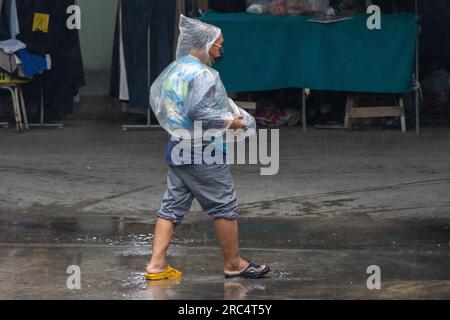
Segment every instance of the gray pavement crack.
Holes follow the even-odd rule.
[[[65,208],[66,213],[75,213],[87,207],[98,204],[105,201],[111,200],[130,194],[148,189],[149,189],[155,186],[153,185],[148,185],[136,188],[123,192],[112,195],[98,199],[88,200],[79,202],[69,207]]]
[[[438,179],[423,180],[393,184],[381,186],[377,186],[361,188],[345,190],[341,190],[323,193],[307,195],[295,196],[274,199],[261,201],[252,202],[244,203],[241,206],[242,209],[246,209],[255,208],[265,205],[270,204],[277,204],[285,202],[293,202],[303,200],[312,199],[335,196],[350,195],[358,193],[370,192],[409,187],[423,186],[443,184],[450,184],[450,178],[442,178]]]

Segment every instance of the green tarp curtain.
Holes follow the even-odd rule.
[[[383,14],[381,20],[381,30],[368,30],[367,25],[368,15],[357,15],[353,19],[326,25],[308,21],[311,17],[301,16],[284,16],[254,15],[246,13],[222,14],[207,10],[201,18],[205,22],[221,27],[224,37],[225,59],[215,66],[220,73],[228,92],[257,91],[290,88],[309,88],[319,90],[327,90],[357,92],[400,93],[412,92],[417,23],[415,16],[409,13],[391,14]]]

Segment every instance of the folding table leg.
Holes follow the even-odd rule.
[[[405,133],[406,133],[406,124],[405,113],[404,102],[403,98],[400,98],[399,100],[399,104],[401,107],[401,124],[402,132]]]
[[[345,122],[344,127],[348,130],[352,130],[352,117],[351,112],[352,114],[352,109],[354,106],[354,98],[349,94],[347,97],[346,107]]]

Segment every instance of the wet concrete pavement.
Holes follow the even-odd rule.
[[[221,254],[214,235],[212,222],[208,219],[192,219],[177,229],[168,260],[184,272],[183,278],[177,281],[165,281],[158,283],[146,283],[143,277],[146,262],[151,252],[152,224],[134,219],[98,217],[6,220],[1,221],[0,256],[0,299],[232,299],[450,299],[450,220],[401,220],[391,219],[373,220],[358,215],[343,218],[271,219],[259,221],[253,218],[245,218],[240,221],[242,255],[250,260],[269,264],[273,270],[266,280],[224,280],[221,271]],[[368,277],[367,266],[378,265],[381,269],[382,289],[377,291],[368,290],[366,283]],[[70,265],[78,265],[81,271],[81,290],[68,290],[66,283],[69,276],[66,272]]]
[[[356,132],[313,131],[304,135],[297,128],[281,131],[281,172],[275,177],[259,177],[259,167],[239,166],[233,168],[241,208],[240,241],[243,257],[270,265],[273,270],[267,280],[224,280],[221,268],[222,260],[210,219],[200,212],[197,203],[183,225],[177,228],[169,261],[184,272],[183,279],[147,284],[142,276],[150,253],[155,211],[164,190],[165,170],[161,155],[164,150],[165,138],[159,131],[123,133],[113,125],[70,124],[65,131],[34,131],[27,135],[17,135],[9,131],[1,131],[0,141],[4,147],[0,159],[1,179],[0,190],[0,299],[325,299],[450,299],[450,129],[426,130],[421,137],[388,131]],[[372,265],[381,267],[381,290],[368,290],[367,285],[367,267]],[[67,289],[67,267],[77,264],[81,271],[81,290]]]

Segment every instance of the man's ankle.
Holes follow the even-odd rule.
[[[238,258],[230,261],[225,262],[224,267],[225,270],[234,271],[241,271],[241,270],[243,267],[244,262],[242,259]]]
[[[150,269],[162,269],[167,267],[167,262],[164,260],[160,260],[162,261],[152,261],[149,263],[147,268]]]

